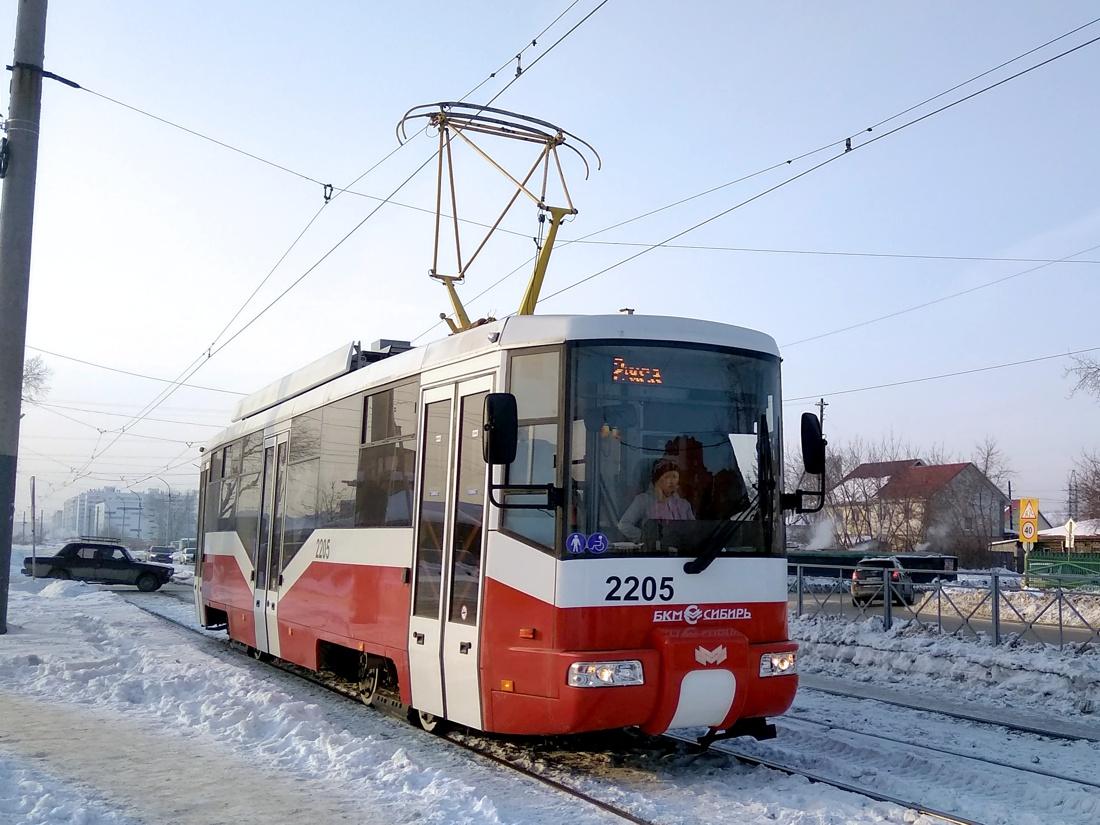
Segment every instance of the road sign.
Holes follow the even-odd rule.
[[[1020,502],[1019,521],[1019,535],[1021,540],[1026,543],[1035,543],[1038,530],[1039,500],[1035,498],[1021,498]]]

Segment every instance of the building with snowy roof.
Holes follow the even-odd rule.
[[[984,549],[990,539],[1002,537],[1004,529],[1004,514],[1009,504],[1008,498],[977,466],[970,462],[929,465],[918,458],[895,461],[863,463],[854,468],[830,492],[830,513],[843,544],[851,545],[863,541],[877,541],[895,552],[915,548],[959,552],[965,544]]]

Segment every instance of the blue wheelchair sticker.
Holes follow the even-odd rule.
[[[590,553],[600,554],[606,552],[609,547],[609,540],[605,534],[597,532],[590,535],[587,541],[587,548]]]
[[[586,547],[587,539],[585,535],[580,533],[573,533],[568,536],[566,540],[566,548],[570,554],[580,554],[584,552]]]

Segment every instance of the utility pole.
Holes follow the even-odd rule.
[[[19,0],[10,89],[10,102],[5,137],[0,148],[3,189],[0,205],[0,316],[4,322],[4,334],[0,336],[0,635],[6,634],[21,401],[39,134],[47,0]]]
[[[823,397],[818,400],[820,401],[814,406],[818,406],[819,410],[819,419],[822,426],[822,430],[824,431],[825,412],[825,408],[830,404],[825,401]]]

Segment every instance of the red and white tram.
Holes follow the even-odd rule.
[[[557,734],[638,726],[647,733],[703,725],[716,733],[769,735],[766,717],[786,712],[796,691],[795,644],[789,640],[782,510],[801,506],[801,493],[783,494],[774,468],[781,467],[780,358],[773,339],[759,332],[705,321],[639,316],[527,316],[491,322],[420,348],[382,341],[369,352],[350,346],[241,401],[233,424],[213,442],[203,457],[196,601],[202,624],[221,627],[250,650],[356,682],[365,700],[404,706],[429,730],[443,719],[485,731],[510,734]],[[820,473],[824,447],[815,417],[802,420],[807,470]]]

